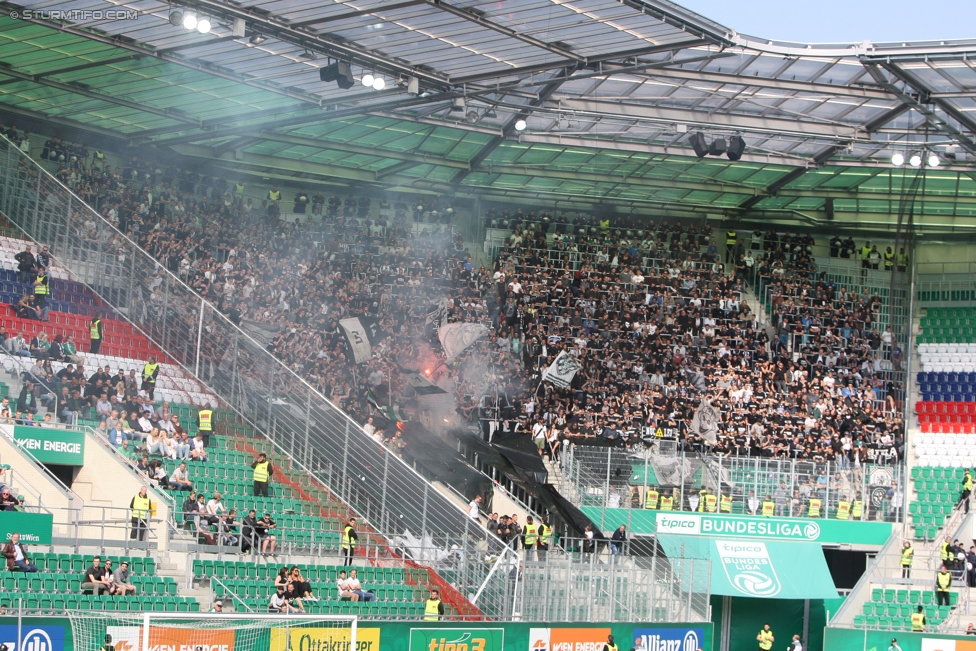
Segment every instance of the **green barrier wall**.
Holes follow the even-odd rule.
[[[619,648],[625,651],[632,648],[636,636],[642,636],[649,651],[693,648],[685,643],[696,643],[704,651],[713,651],[713,629],[710,623],[682,624],[655,624],[546,623],[469,623],[381,622],[360,620],[359,651],[602,651],[607,635],[612,633]],[[299,632],[291,631],[291,641],[273,631],[262,635],[259,642],[247,645],[253,651],[348,651],[348,636],[343,646],[343,629],[320,628]],[[32,648],[28,642],[46,633],[52,644],[44,651],[97,651],[97,649],[75,649],[68,618],[24,618],[22,632],[26,649]],[[14,616],[0,619],[0,641],[15,649],[17,621]],[[124,637],[118,630],[112,630],[118,643]],[[106,619],[98,626],[113,626]],[[44,631],[27,638],[33,630]],[[187,631],[186,636],[192,635],[196,631]]]
[[[20,533],[20,542],[25,545],[50,545],[52,540],[53,522],[53,515],[49,513],[4,512],[0,519],[0,544],[8,542],[13,533]],[[28,557],[32,551],[28,549]]]
[[[976,651],[976,641],[973,637],[904,632],[874,631],[834,628],[826,628],[824,635],[825,649],[832,651],[887,651],[891,644],[892,638],[896,638],[902,651],[923,651],[923,641],[930,641],[925,644],[925,648],[936,648],[959,651]],[[934,645],[934,640],[950,641]]]

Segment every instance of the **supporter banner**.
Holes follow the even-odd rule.
[[[343,329],[347,339],[355,361],[358,364],[368,362],[371,358],[371,348],[366,328],[358,318],[349,318],[340,320],[340,325]]]
[[[608,637],[613,631],[609,628],[530,628],[528,649],[525,651],[603,651]]]
[[[270,632],[270,651],[380,651],[380,639],[381,633],[379,628],[371,628],[357,627],[356,649],[350,649],[350,628],[322,628],[296,627],[294,628],[272,628]]]
[[[892,523],[871,521],[843,521],[824,519],[812,519],[710,514],[687,512],[666,512],[654,510],[590,507],[581,507],[584,513],[608,531],[625,524],[632,534],[666,533],[694,536],[712,536],[816,542],[823,544],[846,544],[882,546],[892,533]]]
[[[16,620],[12,618],[14,624],[0,626],[0,642],[10,651],[65,651],[65,626],[35,626],[24,620],[20,628],[21,634],[18,643],[18,628]],[[4,600],[5,602],[12,595],[8,595]]]
[[[719,431],[718,425],[720,418],[720,414],[705,397],[700,403],[694,415],[689,432],[689,434],[696,434],[709,443],[714,444],[717,440],[718,431]]]
[[[410,628],[409,651],[504,651],[505,628],[468,627],[454,628],[428,628]]]
[[[53,525],[53,515],[49,513],[31,513],[16,511],[12,512],[4,512],[0,519],[0,543],[6,543],[13,533],[20,533],[20,542],[26,545],[51,545]]]
[[[359,317],[360,323],[363,327],[367,336],[369,343],[374,346],[379,344],[381,340],[388,336],[388,333],[380,328],[379,325],[378,319],[374,317]]]
[[[14,439],[17,445],[31,454],[41,463],[74,466],[84,466],[84,452],[85,436],[83,432],[40,427],[14,426]]]
[[[421,395],[442,394],[447,392],[442,389],[424,376],[418,373],[410,373],[403,376],[408,385],[413,388],[417,395]]]
[[[452,359],[486,335],[489,331],[485,325],[472,323],[455,323],[451,324],[443,324],[438,331],[438,336],[448,360]]]
[[[577,371],[582,368],[580,364],[576,359],[562,350],[552,363],[543,374],[543,381],[548,381],[556,386],[564,388],[569,387]]]
[[[432,305],[431,309],[428,311],[425,322],[425,327],[429,326],[436,330],[438,330],[441,326],[448,313],[448,300],[442,298]]]

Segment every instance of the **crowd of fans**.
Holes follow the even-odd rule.
[[[483,425],[487,433],[522,432],[536,440],[541,452],[558,456],[562,441],[644,443],[671,439],[684,451],[705,451],[705,443],[689,426],[702,397],[709,399],[721,413],[716,452],[856,463],[873,457],[876,450],[898,450],[904,434],[898,411],[904,388],[896,380],[902,351],[884,324],[884,302],[876,295],[838,286],[817,271],[810,236],[757,231],[727,243],[724,261],[710,225],[646,218],[488,211],[488,223],[512,231],[492,268],[474,268],[460,238],[447,227],[454,209],[443,202],[372,201],[367,198],[296,194],[294,210],[322,216],[303,224],[276,220],[284,195],[274,187],[260,207],[245,198],[245,185],[136,159],[111,170],[100,158],[56,155],[57,175],[114,224],[235,321],[250,320],[278,327],[268,349],[363,424],[370,414],[367,391],[391,388],[397,398],[411,394],[403,373],[436,367],[442,359],[428,314],[447,298],[444,320],[490,324],[491,333],[448,364],[460,414]],[[373,317],[386,335],[367,364],[353,365],[338,320],[346,316]],[[580,370],[567,388],[542,381],[545,368],[564,350],[580,363]],[[751,285],[772,298],[769,325],[758,322]],[[106,247],[124,249],[110,237]]]

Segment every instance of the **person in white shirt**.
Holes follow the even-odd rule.
[[[207,512],[212,518],[218,519],[227,512],[222,502],[222,494],[218,492],[215,492],[211,500],[207,502],[206,506]]]
[[[799,635],[794,635],[792,641],[791,645],[788,649],[788,651],[803,651],[803,647]]]
[[[474,498],[468,505],[468,516],[476,522],[480,522],[479,513],[480,515],[480,504],[483,498],[479,495]]]
[[[348,584],[349,589],[359,597],[360,601],[368,602],[376,599],[374,593],[364,590],[358,578],[356,569],[351,569]]]
[[[756,515],[759,509],[760,505],[760,500],[756,496],[754,491],[750,491],[750,494],[747,503],[748,510],[750,515]]]
[[[278,586],[274,595],[272,595],[269,603],[268,612],[277,613],[282,613],[287,612],[288,607],[287,605],[287,601],[284,594],[284,586]]]
[[[355,602],[359,602],[359,595],[352,591],[345,571],[340,571],[336,583],[340,600],[348,599]]]
[[[203,436],[202,434],[198,433],[191,443],[191,458],[197,460],[206,462],[208,459],[207,453],[204,447]]]

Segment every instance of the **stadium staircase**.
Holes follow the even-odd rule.
[[[115,233],[111,226],[25,157],[19,175],[11,176],[0,162],[0,206],[5,217],[29,236],[48,240],[56,262],[50,323],[22,320],[0,310],[0,323],[25,332],[73,335],[80,351],[88,348],[87,320],[96,313],[108,324],[100,356],[85,356],[101,365],[139,369],[150,352],[164,362],[157,398],[170,399],[184,426],[194,430],[196,409],[208,403],[217,407],[215,449],[200,481],[205,489],[222,490],[242,515],[258,501],[247,495],[249,465],[257,451],[269,451],[276,470],[275,496],[261,502],[280,522],[294,525],[281,543],[295,554],[287,560],[308,560],[304,554],[337,551],[339,521],[357,514],[361,541],[373,549],[368,566],[405,569],[415,588],[440,587],[450,614],[468,618],[509,616],[513,598],[506,570],[494,571],[499,564],[511,564],[508,549],[481,527],[473,527],[464,513],[400,460],[385,453],[354,423],[200,299],[141,250],[125,240],[126,252],[107,254],[99,243],[107,238],[68,238],[84,221],[94,221],[102,233]],[[224,361],[205,338],[232,337],[237,364],[257,363],[272,376],[270,386],[263,386],[261,371],[235,367],[230,374],[224,373]],[[171,293],[161,315],[141,301],[157,278]],[[0,287],[12,297],[27,288],[8,275]],[[8,254],[21,250],[24,243],[10,238],[0,242],[0,249]],[[19,153],[4,139],[0,144],[7,163]],[[197,576],[188,559],[185,570],[196,580],[219,579],[203,571]],[[175,533],[193,554],[200,541]],[[324,578],[330,572],[311,565],[307,573]],[[338,602],[323,600],[321,608],[347,608]],[[195,300],[197,307],[188,315],[179,312]],[[307,400],[302,413],[295,408],[300,396]],[[56,201],[36,201],[38,187],[41,194]],[[465,597],[481,597],[476,607]],[[414,611],[404,606],[406,617]],[[203,371],[209,380],[194,374]]]

